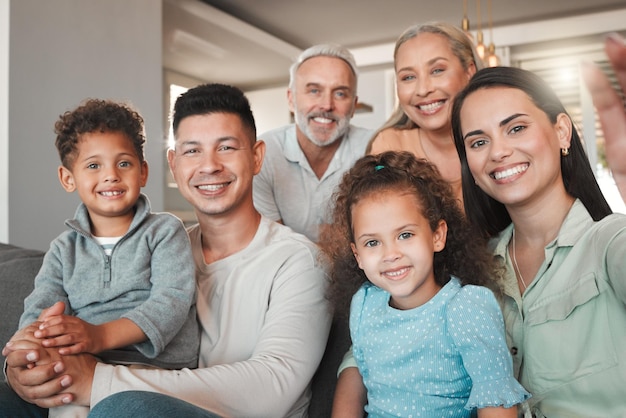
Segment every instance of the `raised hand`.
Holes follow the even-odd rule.
[[[604,73],[596,65],[589,63],[583,63],[582,74],[590,93],[598,114],[605,137],[606,157],[614,179],[622,197],[626,203],[626,113],[623,100],[613,89]],[[626,42],[619,34],[609,34],[605,42],[605,50],[619,82],[622,92],[626,93]]]

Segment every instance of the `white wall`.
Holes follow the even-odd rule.
[[[162,101],[162,3],[154,0],[58,0],[52,1],[30,0],[11,0],[10,5],[9,95],[9,191],[9,243],[46,250],[51,240],[65,229],[64,220],[72,217],[79,202],[75,194],[67,194],[59,185],[56,173],[59,161],[54,144],[53,125],[60,114],[75,107],[87,97],[98,97],[131,102],[145,118],[147,138],[146,157],[150,165],[150,178],[145,191],[149,196],[155,210],[162,210],[164,178],[162,160],[164,145]]]
[[[9,222],[8,203],[9,163],[8,124],[9,78],[9,0],[0,0],[0,242],[7,243],[9,239],[9,233],[8,228]]]
[[[395,104],[395,96],[394,73],[392,69],[369,69],[359,73],[358,92],[359,102],[363,102],[373,106],[372,112],[362,113],[357,113],[350,122],[354,125],[377,130],[387,119],[391,113]],[[267,131],[287,124],[292,123],[287,100],[287,85],[284,86],[245,92],[251,106],[257,127],[257,132],[260,136]]]
[[[394,80],[395,76],[393,69],[380,69],[372,70],[360,70],[358,85],[358,92],[359,102],[373,106],[372,112],[362,113],[356,113],[351,122],[354,125],[376,130],[380,128],[386,121],[392,112],[395,104],[395,97],[396,97]]]
[[[291,123],[291,118],[287,98],[287,85],[284,86],[247,92],[245,93],[250,103],[257,129],[257,134],[260,135],[272,129]]]

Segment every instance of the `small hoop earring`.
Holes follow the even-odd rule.
[[[561,148],[561,155],[564,157],[569,155],[569,148]]]

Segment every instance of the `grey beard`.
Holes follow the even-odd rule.
[[[296,123],[300,129],[311,142],[317,146],[322,147],[330,146],[343,137],[347,132],[349,128],[349,118],[342,118],[337,121],[337,125],[332,135],[326,141],[321,141],[316,138],[314,132],[309,128],[308,121],[311,115],[304,115],[299,112],[295,112]],[[324,114],[315,114],[315,117],[319,116],[326,117]]]

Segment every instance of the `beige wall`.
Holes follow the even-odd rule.
[[[147,138],[146,156],[150,166],[150,178],[146,190],[156,211],[163,208],[163,167],[161,163],[164,150],[162,100],[162,3],[154,0],[53,0],[10,0],[8,140],[8,241],[13,244],[46,250],[51,240],[65,229],[64,220],[73,216],[79,201],[75,194],[67,194],[58,183],[56,173],[59,162],[54,143],[53,125],[59,114],[76,106],[87,96],[129,101],[141,112],[146,121]]]
[[[0,242],[8,242],[8,160],[8,109],[9,75],[8,71],[9,43],[9,0],[0,0]]]

